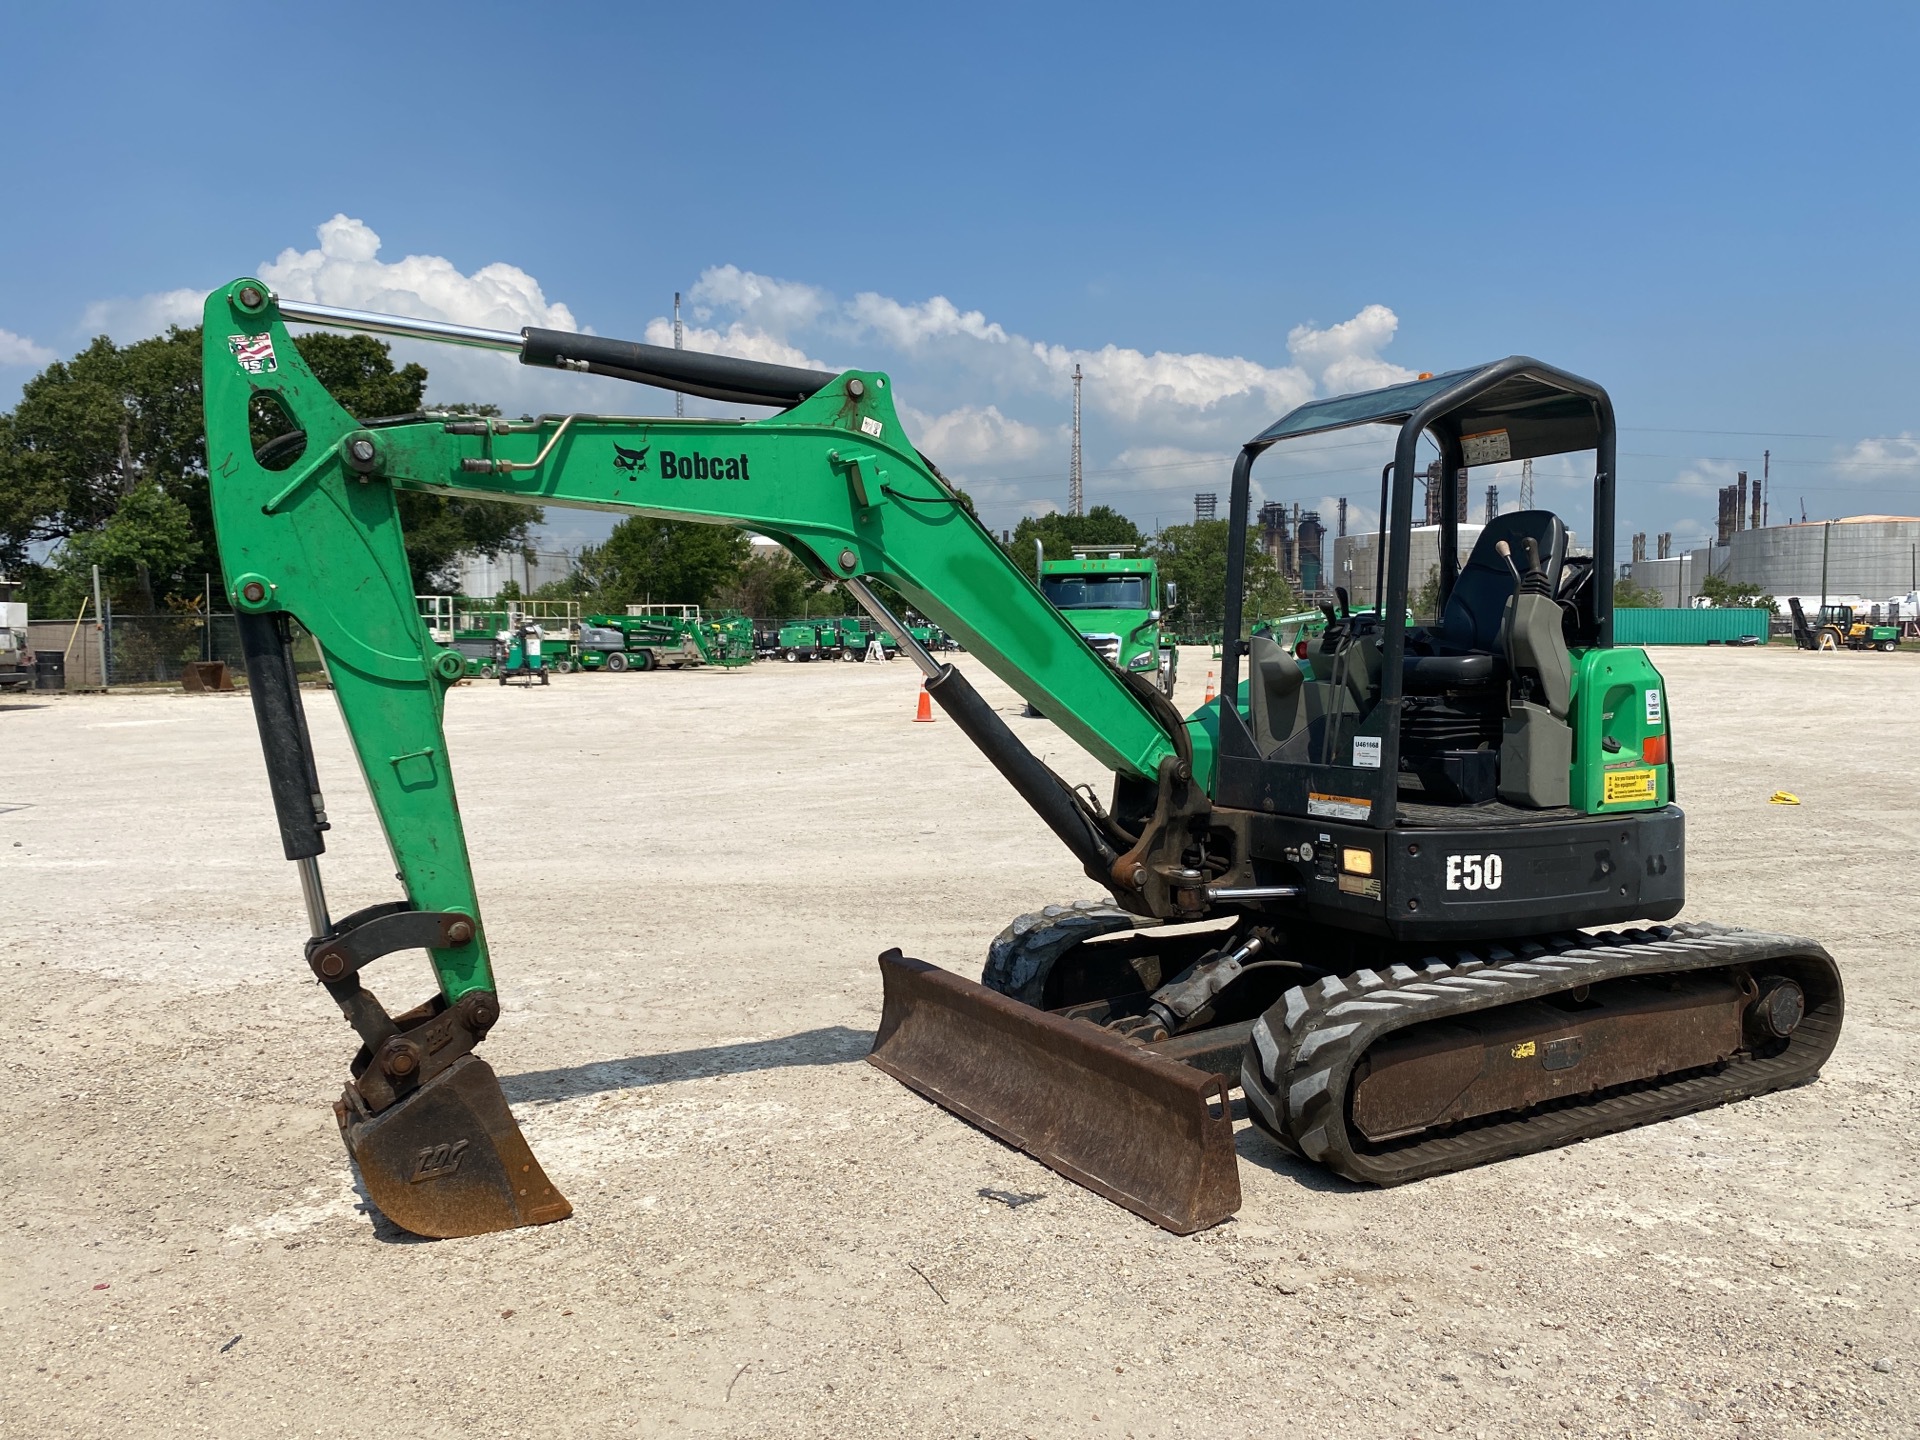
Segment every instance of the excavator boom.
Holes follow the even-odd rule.
[[[467,1233],[562,1217],[568,1208],[527,1151],[490,1070],[471,1052],[500,1013],[493,969],[453,785],[442,718],[444,691],[464,674],[463,657],[434,643],[417,613],[395,497],[406,490],[732,525],[776,538],[818,577],[840,580],[926,671],[928,690],[1102,885],[1130,895],[1143,914],[1168,901],[1168,883],[1133,853],[1138,836],[1077,795],[1025,749],[958,670],[934,661],[879,599],[870,582],[883,580],[1143,795],[1175,785],[1193,801],[1196,740],[1205,756],[1208,732],[1185,724],[1154,689],[1109,667],[1018,570],[902,430],[886,375],[858,371],[832,375],[543,330],[509,334],[279,301],[263,283],[244,278],[211,294],[204,309],[204,393],[212,499],[227,588],[246,643],[254,702],[287,857],[299,865],[311,933],[307,960],[364,1042],[338,1116],[373,1197],[396,1223],[430,1234]],[[363,424],[340,407],[305,365],[285,326],[291,320],[520,352],[523,362],[659,384],[730,402],[784,405],[771,419],[732,421],[567,414],[522,421],[426,414]],[[405,897],[333,918],[318,874],[326,816],[289,656],[292,621],[315,637],[395,861]],[[429,952],[440,991],[418,1009],[392,1017],[360,982],[363,966],[408,947]],[[1048,1083],[1037,1075],[1029,1093],[1003,1121],[1013,1129],[1050,1127]],[[907,1080],[937,1058],[901,1040],[882,1058]],[[1141,1101],[1181,1108],[1173,1128],[1195,1128],[1202,1098]],[[986,1008],[999,998],[963,980]]]

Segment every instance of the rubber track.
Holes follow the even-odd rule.
[[[1388,1186],[1590,1138],[1802,1083],[1815,1077],[1838,1039],[1844,1004],[1839,971],[1821,945],[1799,937],[1697,923],[1600,934],[1578,932],[1479,947],[1441,958],[1330,977],[1288,991],[1254,1026],[1241,1074],[1252,1120],[1286,1149],[1352,1180]],[[1794,978],[1807,993],[1807,1013],[1782,1052],[1766,1059],[1737,1059],[1724,1066],[1545,1105],[1520,1116],[1462,1125],[1434,1135],[1372,1147],[1348,1128],[1347,1090],[1354,1066],[1372,1045],[1390,1033],[1417,1024],[1496,1008],[1615,978],[1708,970],[1738,965]]]

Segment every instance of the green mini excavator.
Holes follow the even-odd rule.
[[[819,578],[839,581],[925,675],[927,691],[1111,898],[1020,916],[991,945],[980,983],[889,951],[872,1063],[953,1112],[1144,1217],[1181,1234],[1218,1222],[1238,1208],[1233,1090],[1274,1145],[1356,1180],[1393,1184],[1684,1113],[1811,1079],[1838,1038],[1843,987],[1830,956],[1808,939],[1674,920],[1683,905],[1684,844],[1665,687],[1643,651],[1611,642],[1615,418],[1600,386],[1523,356],[1299,407],[1245,445],[1232,472],[1223,681],[1219,700],[1183,717],[1149,677],[1112,668],[1028,581],[904,433],[887,376],[858,370],[836,375],[535,328],[509,333],[297,303],[241,278],[205,303],[204,395],[213,511],[285,853],[298,867],[310,932],[305,959],[362,1041],[336,1115],[371,1199],[400,1227],[435,1237],[562,1219],[571,1208],[532,1155],[478,1046],[501,1013],[448,759],[442,703],[466,667],[419,623],[395,504],[401,490],[601,509],[746,528],[777,539]],[[1273,445],[1350,426],[1394,426],[1398,448],[1381,481],[1387,540],[1370,609],[1339,600],[1302,654],[1238,635],[1252,468]],[[565,414],[518,420],[445,414],[352,417],[302,363],[288,322],[500,349],[529,365],[609,376],[776,413],[741,421]],[[1441,472],[1572,452],[1595,455],[1590,559],[1576,553],[1561,518],[1539,510],[1499,515],[1458,562],[1458,488],[1442,486],[1438,623],[1404,625],[1418,447],[1437,446]],[[315,637],[397,866],[402,894],[334,917],[320,885],[326,814],[290,656],[294,623]],[[959,670],[932,657],[880,598],[880,579],[1114,773],[1108,800],[1069,786],[1029,752]],[[424,1004],[392,1014],[364,983],[376,961],[424,949],[438,984]]]

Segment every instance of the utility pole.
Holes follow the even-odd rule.
[[[1823,527],[1822,573],[1821,592],[1821,610],[1823,615],[1827,604],[1828,582],[1828,561],[1831,527],[1832,522],[1828,520]]]
[[[674,349],[679,350],[683,349],[683,329],[681,315],[681,292],[674,292],[673,327]],[[675,417],[684,417],[684,394],[675,391]]]
[[[1530,458],[1523,461],[1520,484],[1519,509],[1525,511],[1534,509],[1534,486],[1532,462]]]
[[[1073,374],[1072,436],[1069,479],[1068,514],[1081,517],[1084,513],[1081,437],[1081,411],[1082,371],[1077,362]]]
[[[95,630],[99,637],[102,690],[106,689],[110,683],[109,662],[111,643],[110,617],[103,604],[99,565],[91,566],[91,574],[96,622]]]

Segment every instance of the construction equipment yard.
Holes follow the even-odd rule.
[[[7,1083],[0,1095],[0,1432],[23,1435],[358,1434],[381,1433],[847,1435],[1912,1435],[1920,1354],[1920,1012],[1911,966],[1910,862],[1920,844],[1920,771],[1902,747],[1851,738],[1913,714],[1920,660],[1801,650],[1663,649],[1693,861],[1684,916],[1823,937],[1846,977],[1849,1025],[1814,1084],[1385,1191],[1354,1185],[1287,1157],[1235,1109],[1244,1200],[1235,1218],[1185,1238],[1168,1234],[981,1133],[863,1063],[881,1007],[875,955],[891,946],[971,977],[1012,915],[1093,891],[1072,858],[948,719],[912,724],[919,676],[910,665],[754,667],[449,691],[446,724],[502,989],[488,1055],[533,1149],[575,1210],[564,1223],[425,1242],[382,1219],[357,1191],[330,1114],[348,1032],[298,956],[304,935],[244,695],[71,695],[6,701],[11,777],[0,795]],[[388,856],[331,697],[307,693],[315,750],[333,802],[328,884],[342,910],[392,893]],[[1104,785],[1106,773],[969,656],[956,662],[1032,750],[1069,780]],[[1189,647],[1174,704],[1199,705],[1213,661]],[[419,955],[387,962],[395,998],[433,981]]]

